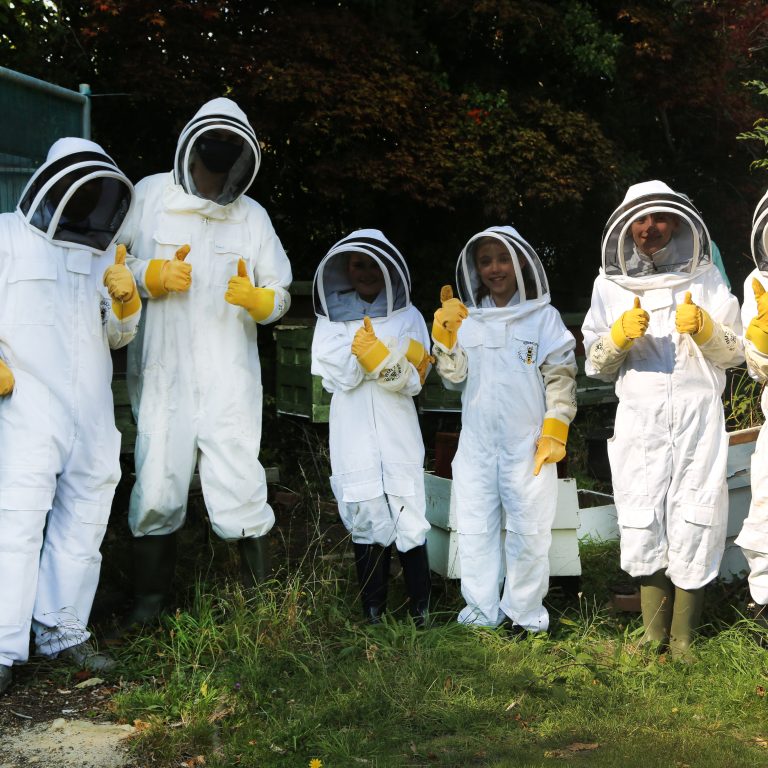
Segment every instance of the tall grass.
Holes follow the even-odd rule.
[[[455,624],[458,595],[444,590],[444,613],[435,615],[432,628],[420,630],[398,613],[376,628],[360,623],[351,561],[313,556],[311,551],[301,566],[250,593],[225,580],[209,590],[199,583],[187,609],[167,618],[155,632],[139,635],[121,652],[125,676],[132,681],[113,701],[117,716],[144,726],[134,744],[141,765],[177,765],[186,756],[204,754],[207,766],[307,766],[314,757],[326,766],[560,766],[564,760],[586,761],[592,766],[644,766],[738,767],[768,765],[768,723],[764,690],[768,685],[768,658],[758,644],[754,626],[744,620],[697,642],[695,664],[678,664],[637,649],[638,620],[608,612],[601,597],[587,593],[553,608],[551,633],[513,642],[502,630],[472,629]]]

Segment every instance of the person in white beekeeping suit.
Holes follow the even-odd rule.
[[[751,460],[751,486],[752,498],[748,516],[735,543],[741,547],[749,565],[748,583],[752,600],[750,607],[751,617],[764,627],[768,625],[768,612],[765,607],[768,603],[768,430],[764,425],[760,430],[754,453]],[[746,331],[744,335],[744,352],[749,373],[757,381],[764,384],[768,379],[768,280],[768,192],[758,203],[754,213],[751,236],[751,250],[756,267],[747,278],[744,285],[744,299],[741,315]],[[768,413],[768,390],[762,389],[761,406],[764,414]]]
[[[0,214],[0,693],[12,682],[11,665],[27,661],[31,627],[37,654],[63,657],[92,669],[106,669],[114,663],[91,646],[87,625],[100,573],[100,549],[120,471],[120,435],[115,426],[111,387],[112,365],[110,350],[124,345],[134,338],[142,304],[133,278],[125,263],[125,248],[114,246],[118,230],[132,203],[133,186],[99,145],[85,139],[63,138],[52,144],[45,162],[29,180],[15,212]]]
[[[576,413],[574,339],[551,304],[546,274],[534,248],[511,226],[497,226],[475,234],[461,251],[455,272],[460,300],[447,285],[441,292],[442,307],[435,312],[432,334],[436,368],[447,388],[462,390],[462,428],[452,469],[457,521],[462,596],[466,602],[457,619],[462,623],[494,627],[504,623],[517,635],[547,630],[549,618],[543,600],[548,590],[551,529],[556,510],[557,488],[556,462],[564,458],[569,426]]]
[[[644,632],[642,640],[662,649],[668,646],[673,657],[685,658],[700,617],[704,586],[717,575],[725,544],[728,504],[726,478],[727,442],[721,396],[725,383],[725,370],[744,361],[738,305],[710,258],[710,237],[700,214],[688,198],[658,180],[632,185],[605,227],[602,242],[603,265],[595,281],[590,308],[583,325],[587,375],[614,382],[618,400],[614,434],[607,444],[619,527],[622,569],[639,579]]]
[[[430,525],[426,519],[423,471],[424,447],[413,397],[419,393],[429,368],[428,333],[422,314],[410,303],[411,281],[404,257],[378,229],[357,230],[335,244],[319,264],[314,277],[314,301],[317,320],[312,346],[312,373],[321,377],[324,388],[331,393],[329,445],[332,474],[330,480],[344,526],[351,533],[365,619],[377,624],[386,607],[391,548],[394,542],[402,565],[411,616],[419,627],[427,622],[430,585],[426,538]]]
[[[172,172],[147,177],[136,185],[136,204],[121,233],[133,257],[128,262],[147,301],[136,345],[128,351],[128,386],[137,427],[135,456],[136,480],[130,499],[129,524],[133,536],[136,604],[126,620],[128,625],[146,623],[169,606],[176,557],[176,534],[185,521],[190,483],[197,465],[207,512],[214,532],[224,540],[238,542],[244,586],[251,586],[269,576],[267,535],[276,520],[267,500],[266,474],[259,460],[262,418],[262,385],[257,340],[258,326],[271,323],[288,311],[292,276],[289,261],[263,206],[244,194],[255,178],[260,164],[260,147],[254,132],[243,111],[230,99],[216,98],[206,103],[185,126],[178,140]]]

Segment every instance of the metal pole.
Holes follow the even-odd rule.
[[[85,139],[91,139],[91,92],[90,85],[86,83],[81,83],[79,86],[79,93],[83,95],[85,99],[83,106],[83,113],[82,117],[83,123],[82,132]]]

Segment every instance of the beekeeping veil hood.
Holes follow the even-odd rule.
[[[261,157],[259,144],[254,131],[242,110],[232,100],[225,98],[216,98],[203,105],[183,130],[178,140],[174,163],[174,180],[189,194],[223,205],[232,203],[245,193],[253,181],[258,171]],[[220,186],[220,193],[213,199],[199,191],[195,179],[195,173],[205,174],[209,181],[215,178],[215,186]],[[208,186],[199,178],[199,186]]]
[[[550,301],[548,283],[543,266],[534,248],[512,226],[495,226],[477,233],[470,239],[461,252],[456,267],[456,282],[460,299],[469,308],[489,310],[513,310],[515,314],[520,314]],[[476,256],[477,249],[486,242],[488,238],[499,241],[509,252],[513,264],[516,281],[516,293],[512,298],[508,307],[500,308],[490,307],[482,300],[489,294],[482,282],[477,269]]]
[[[753,217],[751,237],[751,246],[753,259],[758,269],[762,272],[768,274],[768,226],[768,190],[756,207]]]
[[[326,317],[332,321],[361,320],[364,316],[375,317],[388,317],[410,305],[411,282],[408,268],[402,255],[380,230],[372,229],[362,229],[353,232],[333,245],[321,261],[315,273],[313,284],[314,311],[318,317]],[[348,272],[349,258],[356,253],[367,255],[376,262],[382,271],[384,287],[372,303],[365,302],[359,297],[352,286]]]
[[[630,289],[669,286],[675,283],[688,280],[701,269],[711,266],[711,248],[709,235],[700,213],[686,195],[674,191],[663,182],[655,180],[632,185],[628,190],[624,200],[608,220],[602,237],[602,256],[605,275]],[[677,225],[668,244],[649,257],[635,245],[631,230],[632,222],[654,213],[664,213],[677,217]]]
[[[113,161],[98,144],[84,139],[69,137],[57,140],[51,147],[45,162],[30,179],[21,196],[17,209],[29,227],[52,243],[66,247],[80,247],[103,253],[112,246],[133,199],[133,186]]]

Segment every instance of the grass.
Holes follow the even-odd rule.
[[[679,664],[639,651],[634,644],[640,628],[636,617],[609,613],[600,594],[591,591],[552,607],[551,634],[514,642],[501,631],[466,628],[454,622],[460,600],[454,585],[444,585],[433,627],[423,632],[397,614],[375,628],[360,624],[353,570],[310,555],[300,568],[247,595],[227,580],[208,589],[200,582],[187,609],[167,618],[155,632],[135,637],[121,652],[124,676],[135,681],[112,701],[117,716],[143,728],[134,745],[141,765],[177,765],[184,757],[203,755],[207,766],[307,766],[314,757],[325,766],[557,766],[566,761],[593,766],[747,767],[768,765],[768,715],[764,689],[768,687],[768,657],[755,641],[754,628],[743,620],[728,628],[721,622],[696,644],[697,663]],[[583,553],[584,567],[603,573],[592,581],[603,586],[617,568],[615,546],[588,542]]]

